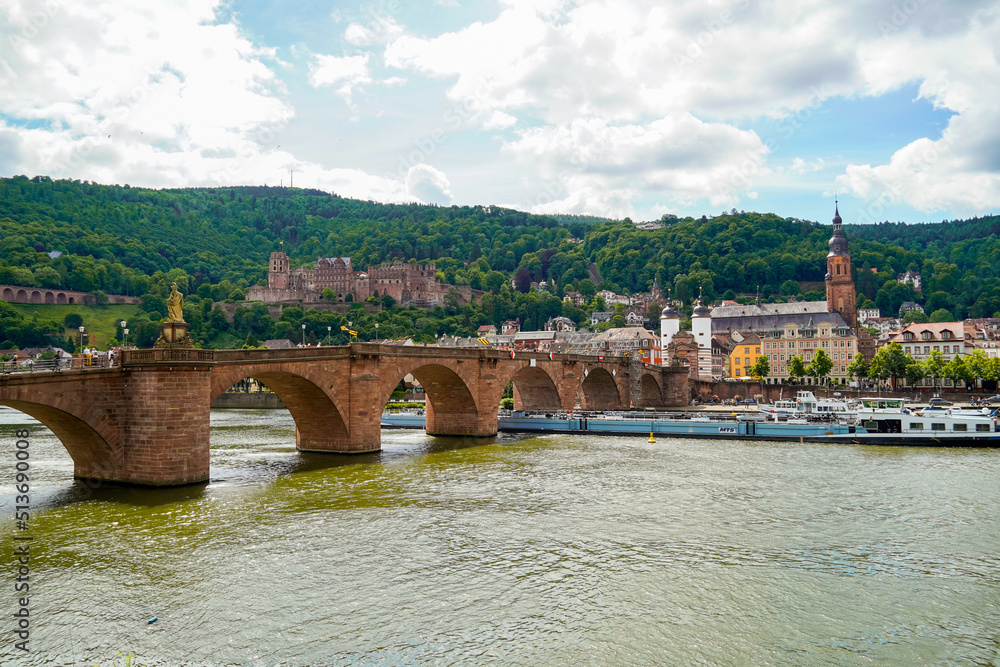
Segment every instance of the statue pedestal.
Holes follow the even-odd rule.
[[[168,321],[163,323],[160,335],[154,344],[154,348],[178,348],[182,347],[187,348],[193,347],[193,343],[188,335],[187,331],[188,323],[181,321]]]

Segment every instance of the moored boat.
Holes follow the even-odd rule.
[[[717,419],[702,414],[680,418],[658,417],[650,418],[640,413],[614,415],[610,417],[560,413],[499,416],[497,430],[505,432],[568,434],[581,433],[600,435],[651,435],[659,437],[674,437],[812,442],[838,444],[983,447],[1000,447],[1000,440],[995,413],[986,414],[955,410],[909,410],[905,408],[861,408],[855,419],[833,422],[794,418],[782,421],[735,420],[731,418]],[[400,421],[401,415],[390,420],[395,427],[422,428],[424,416],[407,414],[406,424]]]

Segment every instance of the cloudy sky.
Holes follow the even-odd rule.
[[[734,207],[829,222],[836,191],[846,222],[930,221],[1000,212],[1000,2],[979,0],[657,0],[422,0],[377,0],[373,3],[176,0],[110,1],[0,0],[0,175],[36,175],[155,187],[236,184],[294,184],[365,199],[453,204],[499,204],[524,210],[654,219],[664,214],[711,215]]]

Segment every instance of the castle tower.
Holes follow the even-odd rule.
[[[691,320],[694,340],[698,348],[698,376],[704,378],[710,378],[712,374],[712,360],[711,356],[712,344],[710,309],[704,305],[700,295],[694,308]]]
[[[833,234],[828,243],[829,251],[827,258],[826,291],[827,308],[829,312],[838,312],[852,328],[856,328],[857,322],[856,289],[852,278],[850,256],[848,252],[848,243],[842,228],[842,219],[839,213],[839,206],[835,205],[835,215],[833,219]]]
[[[289,289],[289,263],[288,256],[282,251],[271,252],[269,266],[268,287],[275,289]]]
[[[669,345],[674,336],[680,331],[680,316],[668,300],[666,307],[662,310],[660,319],[661,335],[661,350],[664,357],[664,363],[666,363],[665,357]]]

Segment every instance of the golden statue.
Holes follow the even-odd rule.
[[[167,318],[167,322],[184,322],[183,315],[183,296],[178,290],[176,282],[171,284],[171,292],[167,300],[167,307],[168,311]]]

